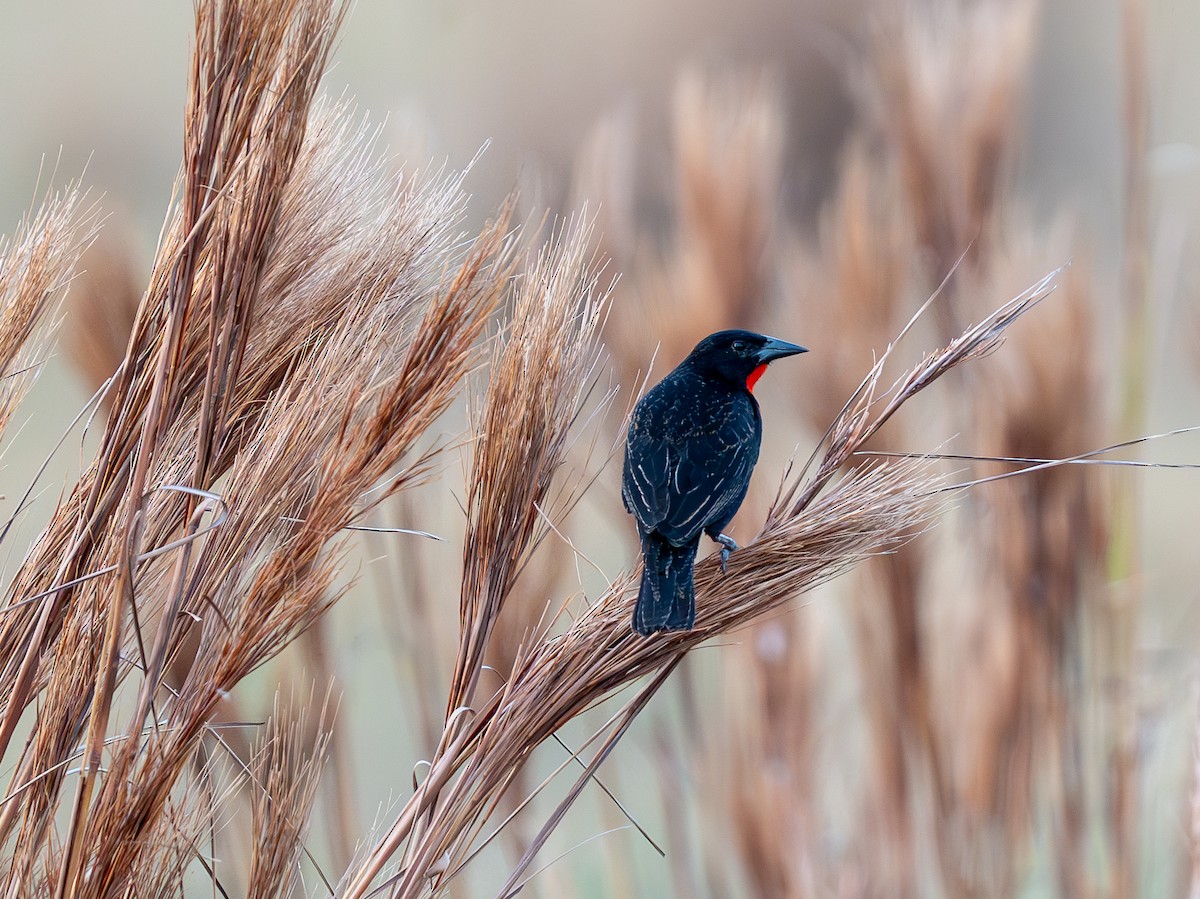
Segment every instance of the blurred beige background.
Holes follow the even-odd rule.
[[[521,188],[526,210],[565,210],[576,154],[603,115],[627,115],[638,133],[637,210],[651,228],[668,217],[668,97],[682,67],[713,71],[765,69],[779,81],[788,116],[783,191],[794,217],[810,224],[831,186],[835,159],[849,121],[855,69],[868,28],[859,0],[729,0],[625,0],[604,4],[524,0],[360,0],[351,11],[326,81],[328,94],[353,96],[374,121],[387,120],[384,140],[429,160],[461,168],[489,144],[466,184],[476,197],[470,215],[481,221],[515,185]],[[83,175],[147,269],[178,165],[193,6],[186,0],[28,3],[6,0],[0,38],[0,233],[9,233],[40,189]],[[1115,0],[1045,0],[1026,109],[1027,134],[1017,173],[1018,192],[1035,213],[1049,218],[1065,210],[1087,236],[1102,295],[1115,298],[1120,264],[1122,189],[1121,5]],[[1200,5],[1190,0],[1153,0],[1150,13],[1152,319],[1150,432],[1200,422],[1197,391],[1200,179]],[[1200,478],[1193,472],[1145,472],[1145,602],[1140,640],[1150,683],[1143,701],[1147,715],[1175,712],[1167,726],[1146,728],[1151,739],[1188,740],[1200,630],[1195,543]],[[17,419],[24,425],[4,454],[0,489],[9,508],[87,397],[60,353],[49,364]],[[41,482],[44,492],[4,552],[18,555],[79,461],[79,438],[74,436],[54,458]],[[1140,455],[1164,461],[1200,461],[1200,438],[1152,444]],[[388,735],[369,733],[363,742],[386,746]],[[363,810],[378,799],[364,783]],[[1175,818],[1151,815],[1157,826],[1172,826]],[[369,727],[384,729],[384,722],[365,715]],[[407,771],[392,779],[400,790]]]
[[[427,130],[430,156],[464,166],[485,142],[491,142],[474,184],[486,209],[510,186],[522,182],[545,188],[547,203],[561,199],[562,182],[582,141],[601,115],[624,108],[636,118],[646,151],[643,168],[661,166],[665,99],[681,67],[766,69],[782,80],[789,114],[789,142],[811,156],[813,144],[835,150],[847,117],[847,72],[852,72],[866,27],[860,2],[750,0],[746,2],[623,2],[595,5],[526,0],[503,3],[363,0],[352,9],[327,83],[329,94],[351,94],[376,120],[389,117],[396,138],[411,132],[410,121]],[[64,0],[50,4],[8,3],[0,43],[6,74],[0,86],[0,220],[8,224],[27,206],[44,156],[66,178],[87,167],[87,181],[107,193],[108,205],[129,210],[151,236],[162,215],[177,165],[191,21],[190,3],[121,0],[100,4]],[[1035,202],[1070,196],[1098,227],[1110,234],[1119,198],[1119,5],[1113,0],[1058,0],[1044,5],[1042,39],[1029,107],[1029,177]],[[1200,17],[1193,3],[1158,1],[1151,5],[1156,144],[1186,145],[1196,143],[1194,48],[1200,38]],[[804,209],[822,196],[830,170],[788,171],[788,191]],[[1196,160],[1178,153],[1169,164],[1190,169]]]

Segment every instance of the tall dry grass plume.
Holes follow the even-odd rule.
[[[8,782],[0,806],[0,881],[6,897],[632,895],[803,897],[1133,896],[1137,891],[1138,779],[1146,773],[1131,741],[1135,647],[1108,575],[1138,536],[1110,498],[1135,498],[1096,467],[1061,463],[1114,441],[1113,396],[1137,371],[1103,364],[1129,323],[1101,321],[1102,269],[1069,214],[1041,222],[1016,189],[1026,91],[1042,19],[1033,0],[883,4],[847,45],[848,126],[821,209],[796,209],[788,186],[809,155],[789,142],[789,87],[778,74],[685,71],[676,83],[656,220],[634,196],[644,156],[629,116],[605,118],[579,152],[571,210],[519,227],[512,198],[474,229],[463,174],[389,157],[370,121],[320,90],[347,8],[334,0],[197,0],[179,180],[147,281],[141,285],[121,239],[95,242],[101,215],[77,185],[47,199],[0,247],[0,427],[6,426],[42,359],[65,292],[69,353],[96,395],[84,410],[96,445],[10,576],[0,614],[0,749]],[[624,411],[706,332],[740,325],[812,346],[804,362],[775,368],[759,390],[768,435],[753,488],[731,531],[741,545],[723,574],[712,556],[698,560],[696,629],[642,638],[631,630],[637,543],[618,494]],[[338,627],[343,606],[387,660],[365,683],[344,670],[373,651]],[[1197,851],[1179,838],[1179,879],[1195,881]],[[1197,821],[1195,788],[1178,815]]]

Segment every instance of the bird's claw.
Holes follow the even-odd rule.
[[[731,538],[724,534],[718,534],[714,539],[721,544],[722,548],[720,552],[720,567],[723,575],[727,572],[727,563],[732,552],[740,548],[738,544]]]

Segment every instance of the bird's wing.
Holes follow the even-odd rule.
[[[676,545],[694,538],[713,523],[722,523],[731,517],[743,500],[757,456],[750,441],[752,435],[748,432],[733,439],[728,434],[725,442],[718,442],[711,437],[686,441],[672,468],[669,507],[656,528],[660,534]]]
[[[677,456],[666,440],[652,438],[643,432],[630,435],[623,474],[622,495],[626,509],[635,515],[643,531],[653,531],[667,514],[670,505],[669,490],[672,469],[675,464]]]
[[[631,434],[624,472],[622,493],[626,508],[636,516],[643,531],[657,531],[676,546],[695,538],[706,526],[730,517],[743,499],[758,454],[753,414],[736,417],[717,433],[694,434],[667,439],[651,437],[642,432]]]

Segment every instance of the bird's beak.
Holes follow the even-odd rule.
[[[806,352],[808,348],[773,338],[767,338],[765,344],[756,352],[755,357],[760,364],[765,364],[777,359]]]

